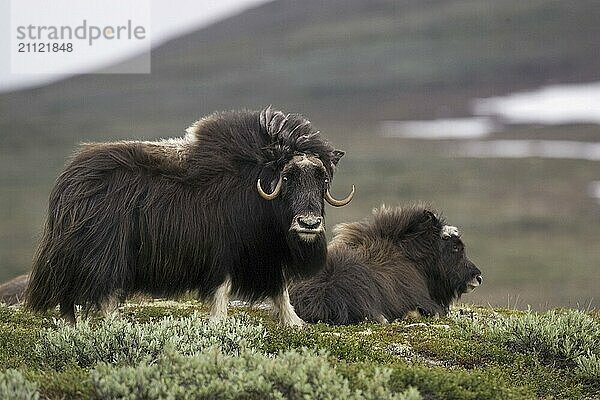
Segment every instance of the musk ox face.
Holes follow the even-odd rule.
[[[451,287],[455,288],[457,297],[463,294],[471,292],[483,282],[482,273],[474,263],[467,257],[464,244],[461,239],[457,227],[446,225],[442,229],[442,244],[441,259],[442,267],[447,271],[447,275],[451,285]]]
[[[302,240],[311,242],[324,234],[324,195],[327,182],[327,174],[322,162],[317,157],[306,155],[297,155],[285,166],[282,172],[282,185],[279,206],[279,213],[282,220],[283,226],[289,226],[288,232],[290,236],[296,236]]]
[[[294,241],[311,242],[324,240],[325,224],[324,200],[337,207],[348,204],[352,199],[354,192],[354,187],[349,195],[344,200],[336,200],[330,195],[329,190],[330,177],[322,161],[316,155],[300,153],[295,155],[283,167],[278,177],[271,182],[272,193],[268,194],[263,191],[259,179],[257,187],[259,193],[265,200],[274,200],[273,205],[281,225],[288,234],[288,240]],[[336,150],[336,164],[344,153]]]

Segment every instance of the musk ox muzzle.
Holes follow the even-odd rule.
[[[463,293],[470,293],[483,283],[483,278],[480,270],[472,263],[470,263],[470,271],[471,279],[467,282],[466,289]]]
[[[301,238],[307,240],[311,240],[315,239],[317,235],[324,233],[324,228],[323,217],[310,214],[305,215],[300,215],[295,217],[293,222],[290,228],[290,232],[297,234]]]

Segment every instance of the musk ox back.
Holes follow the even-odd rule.
[[[24,299],[25,292],[29,279],[29,274],[25,274],[16,277],[0,285],[0,303],[4,303],[10,305],[21,303]]]
[[[228,298],[232,294],[251,301],[272,297],[281,322],[294,325],[302,323],[290,305],[286,285],[287,280],[311,275],[322,267],[326,258],[326,242],[324,234],[324,199],[338,206],[346,204],[352,196],[338,202],[329,195],[329,187],[336,165],[344,153],[331,147],[303,116],[282,113],[268,108],[260,112],[236,112],[216,113],[197,122],[189,128],[185,137],[152,142],[128,141],[83,145],[59,177],[50,195],[46,226],[34,263],[27,295],[27,306],[36,311],[44,311],[59,305],[63,317],[74,321],[74,305],[82,305],[85,312],[114,304],[137,292],[158,296],[170,296],[197,289],[201,298],[211,301],[211,314],[217,318],[226,315]]]
[[[334,229],[335,235],[329,247],[327,265],[311,278],[294,284],[290,288],[291,301],[300,317],[309,322],[324,322],[334,324],[350,324],[370,320],[381,322],[405,317],[409,312],[417,310],[424,315],[444,315],[448,313],[450,303],[462,295],[471,291],[482,283],[481,271],[466,257],[464,245],[456,228],[445,224],[432,210],[419,206],[412,206],[404,208],[382,208],[374,211],[372,219],[361,222],[341,224]]]

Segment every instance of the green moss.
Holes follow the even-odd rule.
[[[363,361],[373,361],[384,364],[391,362],[394,358],[383,341],[377,340],[384,331],[381,327],[375,327],[371,324],[363,324],[350,327],[332,327],[322,324],[307,326],[302,329],[291,329],[272,322],[267,324],[266,352],[275,354],[280,351],[303,347],[323,349],[337,359],[350,362]]]
[[[35,360],[32,359],[33,350],[40,331],[52,325],[51,317],[47,316],[43,317],[24,311],[19,308],[11,307],[0,305],[0,369],[17,368],[28,366],[35,366]]]
[[[422,395],[442,399],[478,400],[495,399],[501,400],[510,399],[532,399],[536,397],[527,387],[514,386],[494,374],[489,370],[476,371],[450,370],[440,367],[410,366],[395,367],[392,379],[392,388],[411,386],[418,387]]]

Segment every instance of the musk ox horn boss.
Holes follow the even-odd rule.
[[[259,112],[227,112],[210,115],[192,125],[183,138],[152,142],[128,141],[83,145],[59,177],[50,195],[47,222],[34,262],[25,304],[34,311],[44,311],[59,305],[62,317],[75,321],[74,305],[82,305],[85,313],[123,302],[132,292],[159,296],[171,296],[196,289],[201,299],[210,301],[211,316],[225,317],[230,295],[251,301],[271,297],[280,321],[291,326],[302,323],[290,305],[287,284],[291,279],[311,276],[325,264],[327,247],[324,231],[324,200],[341,207],[351,201],[354,191],[344,200],[333,199],[328,191],[336,165],[345,152],[332,148],[303,116],[284,113],[269,108]]]
[[[446,224],[432,211],[421,206],[412,206],[404,208],[382,208],[374,211],[372,219],[359,222],[340,224],[334,228],[334,237],[329,246],[326,266],[315,275],[290,287],[290,298],[299,316],[307,322],[324,322],[334,324],[349,324],[358,323],[366,319],[383,323],[403,317],[415,310],[424,315],[446,315],[453,300],[473,290],[483,282],[481,272],[468,258],[457,228]]]

